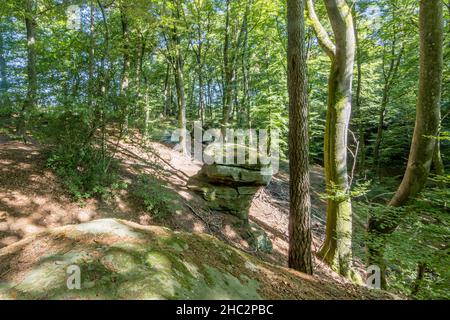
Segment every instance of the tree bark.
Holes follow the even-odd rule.
[[[398,207],[403,205],[411,198],[417,195],[424,187],[429,174],[435,147],[435,138],[438,134],[440,122],[440,109],[443,63],[443,5],[441,0],[422,0],[420,3],[419,25],[420,35],[420,63],[419,90],[416,111],[416,120],[415,127],[407,168],[402,182],[390,203],[391,206]]]
[[[289,228],[289,267],[308,274],[313,274],[313,269],[311,251],[311,229],[310,212],[311,208],[309,172],[308,104],[307,75],[305,45],[305,31],[303,14],[304,10],[303,0],[288,0],[287,4],[288,38],[288,79],[289,101],[289,149],[290,171],[290,205]]]
[[[5,54],[4,39],[3,35],[4,29],[2,24],[0,22],[0,79],[0,106],[5,106],[6,108],[7,102],[7,93],[9,85],[8,83],[7,74],[7,68]]]
[[[352,16],[354,27],[355,37],[356,53],[357,75],[357,84],[355,96],[355,113],[357,120],[357,125],[358,137],[360,152],[360,159],[354,159],[358,165],[357,167],[359,172],[363,172],[365,168],[365,134],[363,126],[361,103],[362,79],[362,66],[361,41],[360,43],[358,28],[356,16],[356,11],[354,8]]]
[[[131,63],[129,49],[130,51],[129,36],[129,23],[127,10],[125,5],[121,5],[120,9],[121,19],[122,32],[123,50],[122,75],[121,79],[120,92],[120,103],[123,114],[124,120],[124,126],[123,130],[126,135],[128,133],[129,119],[128,111],[129,112],[127,97],[128,95],[128,90],[130,82],[130,75],[129,75]]]
[[[94,70],[95,62],[94,58],[95,54],[95,9],[94,0],[90,0],[90,33],[89,56],[89,63],[88,78],[89,76],[88,83],[88,105],[92,107],[93,103],[94,89],[95,80],[94,79]]]
[[[183,64],[182,55],[178,53],[176,58],[175,77],[175,81],[177,94],[178,112],[178,127],[182,132],[180,139],[180,144],[182,148],[182,153],[185,154],[186,152],[186,142],[184,138],[184,134],[186,134],[186,111],[185,92],[184,85]]]
[[[223,107],[222,130],[224,134],[226,129],[230,125],[230,121],[232,118],[235,105],[236,87],[236,80],[238,53],[238,49],[241,47],[243,39],[243,33],[248,16],[250,7],[249,4],[249,0],[247,2],[242,24],[240,28],[234,24],[232,29],[230,21],[231,17],[231,0],[226,0],[226,10],[225,33],[224,41],[223,60],[224,64],[223,69],[223,75],[224,79],[223,84]],[[232,31],[238,28],[238,31]]]
[[[163,104],[164,104],[163,108],[163,113],[166,117],[170,115],[171,113],[171,92],[170,73],[170,64],[167,64],[166,73],[164,84],[164,99]]]
[[[332,63],[328,86],[328,101],[324,148],[327,197],[327,220],[325,241],[318,255],[337,272],[347,277],[352,277],[352,212],[347,169],[347,144],[348,129],[351,111],[353,70],[355,54],[355,36],[351,11],[345,0],[325,0],[326,8],[333,31],[336,44],[332,43],[317,17],[312,0],[307,0],[309,16],[319,42],[331,59]]]
[[[184,60],[180,50],[181,40],[176,26],[171,28],[172,45],[171,46],[172,54],[174,54],[174,64],[173,64],[175,80],[175,85],[177,94],[178,116],[178,128],[181,132],[180,137],[180,145],[182,149],[181,152],[186,155],[187,149],[185,136],[186,132],[186,105],[184,77],[183,66],[184,68]],[[177,4],[176,11],[172,13],[175,19],[180,19],[180,9],[178,1]]]
[[[383,63],[384,83],[382,100],[381,107],[379,111],[379,120],[377,132],[377,136],[374,149],[374,163],[376,167],[376,171],[378,176],[380,177],[380,151],[383,138],[385,118],[386,114],[387,107],[389,102],[390,91],[395,80],[397,76],[403,53],[403,44],[397,54],[395,54],[396,44],[396,32],[394,32],[390,57],[389,69],[387,73],[385,72],[384,67],[385,56],[383,56]]]
[[[234,72],[231,60],[230,53],[230,13],[231,9],[230,0],[226,0],[226,13],[224,45],[223,54],[224,71],[223,96],[223,117],[222,121],[223,131],[224,133],[226,128],[229,124],[229,120],[233,106],[232,105],[233,101],[232,96],[232,83],[234,79]]]
[[[250,60],[248,44],[248,17],[250,9],[251,2],[249,0],[247,3],[242,30],[243,34],[243,45],[241,58],[242,70],[242,77],[243,93],[241,103],[240,103],[238,116],[239,120],[238,122],[241,128],[243,127],[250,128],[250,83],[249,85],[250,67],[249,60]]]
[[[422,191],[428,178],[435,149],[435,138],[439,133],[440,111],[440,105],[443,65],[443,5],[441,0],[420,0],[419,22],[420,42],[419,91],[416,108],[416,120],[414,133],[411,146],[407,168],[403,180],[389,205],[395,207],[400,207],[404,205],[412,198]],[[400,222],[400,215],[390,216],[372,217],[369,220],[368,232],[370,237],[378,238],[378,244],[368,243],[368,258],[370,263],[379,265],[382,269],[382,287],[386,287],[384,272],[384,262],[383,255],[385,236],[390,233],[394,232]]]
[[[26,36],[27,44],[27,74],[28,82],[27,95],[22,107],[17,125],[17,131],[18,135],[25,137],[26,132],[28,113],[36,106],[37,82],[36,55],[36,31],[35,10],[33,0],[25,0],[25,22],[27,37]]]
[[[436,175],[440,176],[444,176],[445,172],[445,169],[441,153],[440,146],[440,140],[436,139],[435,146],[435,148],[433,156],[433,162],[435,169]],[[443,187],[443,184],[440,184],[440,187]]]

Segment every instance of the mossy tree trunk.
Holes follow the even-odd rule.
[[[438,134],[440,122],[440,109],[443,63],[443,3],[439,0],[421,0],[420,5],[420,63],[419,90],[416,111],[416,120],[414,133],[412,141],[408,163],[404,178],[395,195],[389,204],[396,207],[404,205],[409,199],[417,195],[424,187],[429,174],[435,148],[435,138]]]
[[[287,4],[288,24],[288,78],[289,100],[289,149],[290,171],[290,201],[289,236],[289,267],[308,274],[313,274],[311,251],[311,224],[310,219],[311,203],[310,199],[309,162],[308,115],[308,96],[306,58],[305,47],[304,6],[303,0],[288,0]]]
[[[425,185],[430,171],[436,144],[435,138],[438,134],[440,121],[440,105],[443,67],[443,4],[441,0],[421,0],[420,5],[419,21],[420,43],[420,56],[419,89],[416,108],[416,122],[406,171],[403,179],[396,193],[388,205],[395,207],[400,207],[404,205],[411,199],[421,192]],[[380,217],[370,217],[368,232],[370,236],[379,240],[372,244],[368,243],[369,262],[384,267],[383,254],[385,235],[394,232],[400,221],[401,217],[397,215],[387,215]],[[385,288],[386,284],[383,280],[382,284]]]
[[[352,212],[347,169],[347,146],[348,128],[351,114],[353,70],[355,55],[355,35],[351,10],[345,0],[325,0],[325,4],[334,35],[335,45],[331,40],[315,14],[313,0],[307,0],[309,17],[321,45],[331,59],[332,63],[328,86],[328,102],[324,145],[326,185],[328,199],[327,210],[326,239],[318,255],[337,272],[347,277],[351,277],[352,265]]]

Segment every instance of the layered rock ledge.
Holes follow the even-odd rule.
[[[190,181],[188,185],[191,189],[201,193],[211,209],[216,210],[229,212],[242,220],[245,224],[248,223],[248,213],[253,198],[260,188],[266,186],[270,183],[272,176],[270,172],[270,164],[263,164],[260,160],[261,158],[257,152],[247,147],[236,145],[215,145],[209,146],[204,155],[209,159],[208,163],[204,164],[200,172],[194,177]],[[249,161],[252,156],[255,161]],[[241,152],[241,157],[238,156],[238,152]]]

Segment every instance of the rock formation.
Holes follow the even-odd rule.
[[[363,299],[390,298],[385,294],[354,286],[344,286],[332,281],[326,281],[263,262],[256,258],[231,247],[211,236],[203,234],[191,234],[172,231],[166,228],[152,226],[146,227],[122,220],[104,219],[77,225],[71,225],[48,230],[28,237],[10,246],[0,249],[0,299]],[[72,287],[76,269],[80,275],[79,289]]]
[[[206,161],[198,175],[192,178],[189,184],[190,188],[202,194],[211,209],[228,212],[234,215],[240,219],[246,224],[248,223],[248,212],[253,198],[261,187],[268,185],[272,177],[270,172],[270,164],[263,164],[257,152],[247,147],[243,147],[235,145],[213,145],[208,147],[205,153]],[[250,154],[253,152],[254,161],[250,161]],[[242,158],[239,160],[238,151],[241,152]]]

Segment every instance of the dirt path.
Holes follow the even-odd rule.
[[[122,178],[130,185],[136,182],[139,176],[143,174],[152,176],[169,186],[180,198],[182,209],[174,213],[172,217],[162,222],[155,221],[150,214],[144,211],[127,190],[122,191],[107,203],[97,200],[89,200],[82,206],[72,202],[55,176],[45,165],[45,157],[41,148],[36,145],[9,140],[4,136],[0,136],[0,248],[18,241],[28,234],[50,227],[78,223],[100,218],[113,217],[133,221],[144,225],[157,224],[190,232],[203,232],[210,233],[243,250],[251,252],[250,248],[233,226],[235,221],[231,216],[206,209],[204,200],[198,195],[187,188],[187,181],[200,170],[201,165],[175,151],[169,146],[152,141],[143,146],[137,137],[118,144],[114,155],[122,161]],[[288,235],[288,174],[282,172],[275,176],[271,184],[256,196],[250,209],[250,220],[264,229],[272,241],[274,249],[272,254],[252,253],[267,261],[283,266],[287,265]],[[323,240],[324,228],[324,204],[315,193],[323,191],[323,173],[321,167],[312,167],[311,178],[313,186],[313,223],[314,247],[316,251]],[[320,262],[315,259],[316,273],[323,277],[332,277],[335,281],[344,282]],[[117,145],[111,141],[111,146]]]

